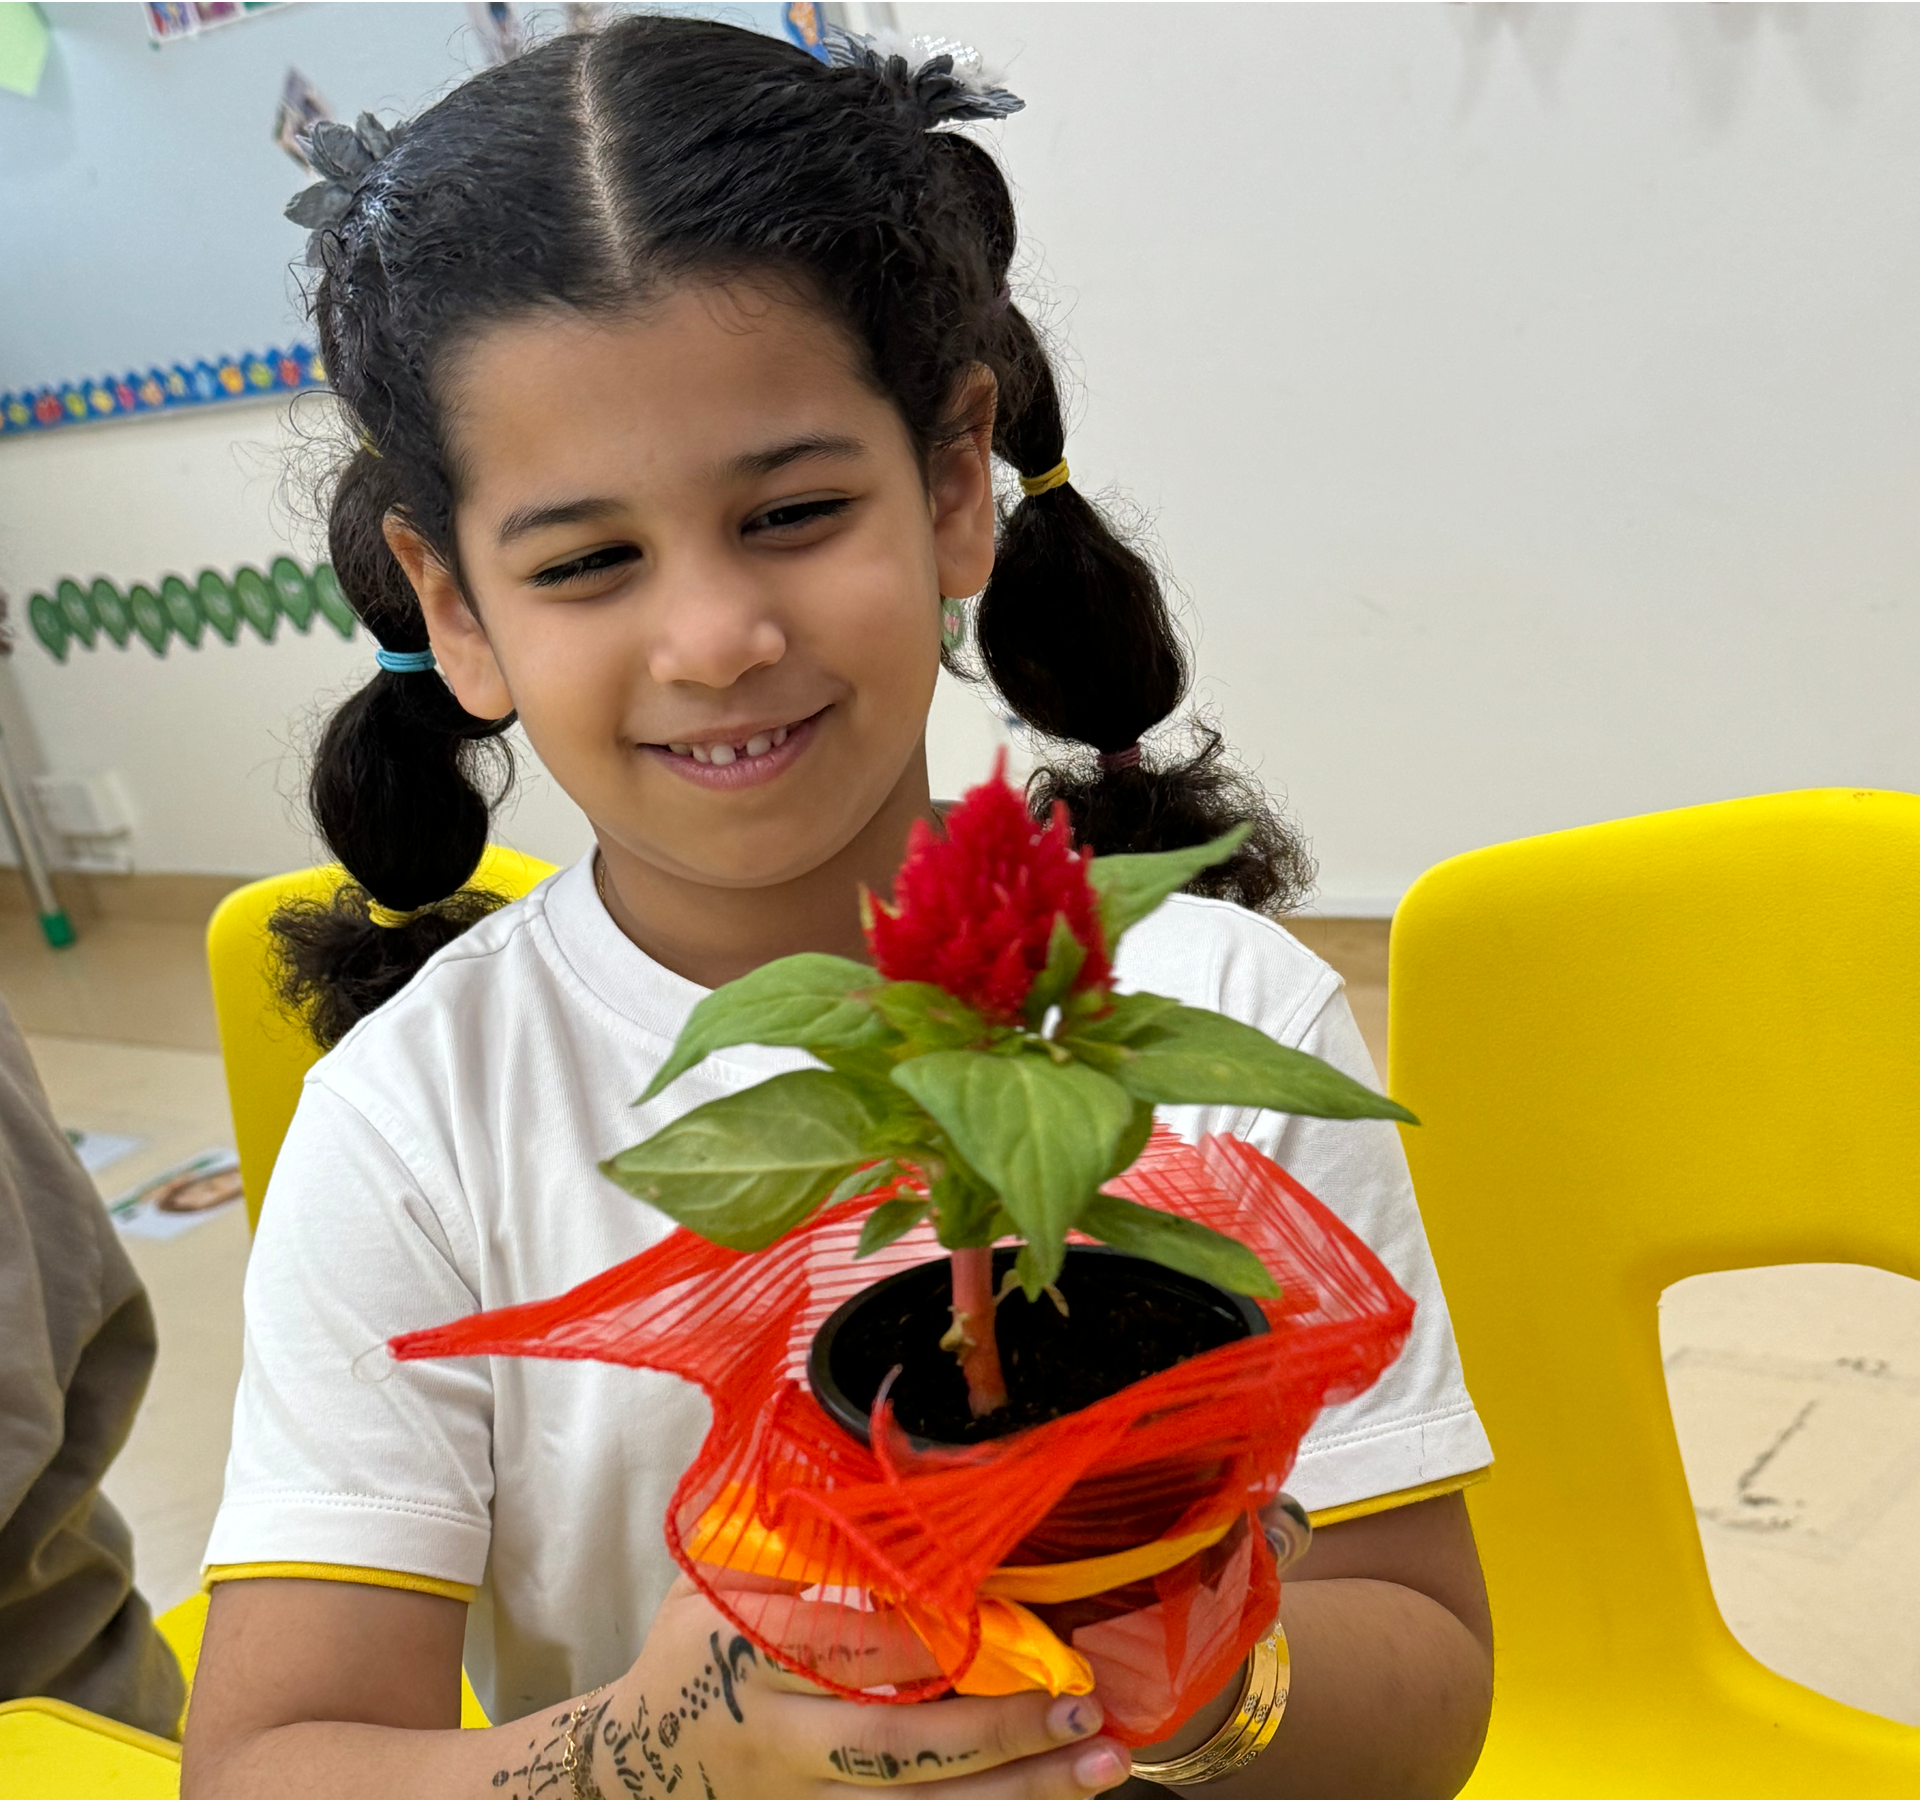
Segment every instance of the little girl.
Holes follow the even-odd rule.
[[[826,62],[765,36],[681,17],[633,16],[481,74],[402,130],[323,128],[324,186],[303,196],[325,366],[361,437],[331,505],[333,567],[377,644],[378,670],[330,721],[311,783],[317,823],[352,878],[334,903],[281,921],[293,990],[324,1043],[275,1171],[248,1276],[246,1357],[224,1503],[208,1550],[213,1597],[183,1765],[186,1798],[785,1800],[889,1780],[938,1783],[941,1800],[1065,1800],[1132,1780],[1093,1695],[865,1706],[824,1695],[758,1657],[676,1573],[663,1547],[663,1509],[706,1426],[704,1399],[669,1376],[580,1362],[385,1362],[369,1352],[394,1333],[561,1291],[661,1239],[670,1223],[603,1180],[594,1165],[688,1107],[792,1065],[791,1053],[725,1052],[636,1112],[631,1106],[704,990],[802,949],[862,956],[857,890],[889,891],[912,822],[932,816],[924,741],[949,601],[975,594],[978,654],[1005,703],[1062,750],[1032,787],[1098,852],[1180,847],[1252,818],[1246,848],[1125,940],[1122,982],[1228,1012],[1373,1081],[1337,977],[1268,918],[1300,885],[1302,852],[1208,736],[1185,761],[1140,749],[1179,703],[1187,672],[1153,572],[1070,482],[1054,371],[1006,283],[1017,232],[1003,176],[956,124],[1019,107],[939,56],[917,66],[840,37]],[[1472,1768],[1489,1707],[1491,1633],[1460,1487],[1488,1463],[1393,1130],[1193,1107],[1166,1109],[1176,1131],[1245,1134],[1342,1212],[1420,1303],[1409,1348],[1372,1392],[1322,1417],[1291,1482],[1323,1529],[1285,1591],[1293,1692],[1272,1748],[1217,1786],[1224,1796],[1451,1795]],[[514,719],[593,826],[596,850],[513,906],[468,890],[505,777],[498,737]],[[1146,1761],[1204,1745],[1235,1709],[1233,1684]],[[462,1660],[495,1727],[457,1731]],[[1021,500],[996,511],[993,460],[1019,477]]]

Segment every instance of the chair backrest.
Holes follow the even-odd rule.
[[[1702,1759],[1704,1785],[1671,1792],[1727,1792],[1733,1741],[1751,1747],[1752,1793],[1920,1794],[1920,1732],[1838,1705],[1771,1673],[1740,1649],[1715,1609],[1666,1396],[1656,1310],[1663,1288],[1697,1272],[1798,1262],[1855,1262],[1920,1276],[1920,796],[1826,789],[1705,806],[1498,846],[1444,863],[1420,879],[1397,913],[1391,943],[1390,1087],[1424,1122],[1404,1135],[1470,1386],[1496,1449],[1495,1477],[1472,1496],[1499,1641],[1494,1740],[1507,1716],[1553,1734],[1565,1766],[1611,1762],[1607,1740],[1655,1733],[1671,1769]]]
[[[321,1054],[299,1019],[288,1014],[277,996],[269,919],[289,899],[327,899],[346,879],[341,867],[330,865],[267,878],[234,891],[221,902],[208,925],[208,955],[218,1028],[249,1220],[256,1226],[267,1181],[298,1100],[304,1075]],[[486,851],[470,885],[518,899],[554,871],[555,866],[496,845]]]

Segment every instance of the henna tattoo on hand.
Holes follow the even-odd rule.
[[[570,1710],[550,1717],[551,1736],[531,1739],[522,1765],[497,1770],[491,1781],[504,1800],[577,1800],[599,1800],[607,1800],[595,1767],[611,1768],[617,1800],[665,1800],[686,1788],[685,1800],[693,1800],[693,1786],[682,1763],[671,1757],[687,1728],[700,1720],[718,1700],[736,1723],[745,1723],[740,1691],[760,1657],[746,1636],[736,1634],[723,1649],[717,1632],[710,1635],[711,1660],[680,1691],[680,1704],[665,1713],[652,1709],[642,1695],[629,1722],[613,1714],[611,1693],[581,1718],[577,1731],[578,1767],[569,1772],[565,1760]],[[694,1763],[704,1800],[719,1800],[714,1785],[702,1762]]]
[[[556,1714],[547,1721],[554,1732],[543,1741],[536,1735],[529,1743],[525,1760],[519,1767],[503,1767],[495,1772],[490,1783],[496,1789],[509,1790],[503,1800],[575,1800],[568,1771],[564,1767],[566,1741],[571,1709]],[[603,1800],[590,1783],[590,1773],[582,1770],[581,1793],[589,1800]]]
[[[878,1781],[891,1781],[926,1768],[936,1769],[970,1761],[980,1753],[976,1749],[945,1755],[931,1748],[922,1749],[907,1763],[889,1752],[867,1750],[852,1746],[844,1746],[830,1752],[829,1759],[835,1769],[844,1775]]]
[[[745,1684],[745,1665],[758,1663],[758,1654],[751,1642],[743,1635],[735,1635],[722,1653],[717,1633],[712,1633],[709,1640],[726,1705],[736,1723],[744,1723],[744,1716],[734,1690],[736,1682]]]

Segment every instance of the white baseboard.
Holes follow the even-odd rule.
[[[1308,906],[1302,909],[1306,915],[1333,918],[1392,919],[1405,890],[1399,888],[1389,889],[1329,882],[1320,885]]]

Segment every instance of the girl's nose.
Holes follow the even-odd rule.
[[[754,583],[724,577],[710,571],[677,584],[671,594],[658,594],[648,661],[650,676],[661,685],[688,683],[716,689],[728,688],[755,668],[775,664],[786,654],[786,635]]]

